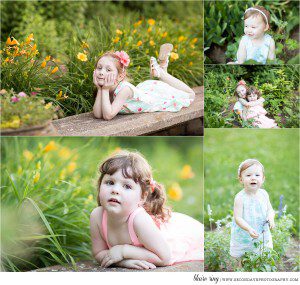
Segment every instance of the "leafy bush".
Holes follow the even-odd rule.
[[[249,128],[253,128],[251,122],[242,122],[240,118],[232,112],[233,104],[238,100],[233,95],[237,82],[242,79],[246,80],[248,86],[253,85],[257,87],[262,93],[262,97],[266,100],[264,106],[268,113],[267,116],[274,118],[279,126],[283,128],[299,128],[298,93],[299,67],[293,68],[289,66],[281,67],[271,67],[267,69],[259,66],[207,66],[205,76],[205,117],[205,127],[217,128],[220,127],[235,127],[240,126]]]
[[[1,90],[1,97],[1,129],[15,129],[25,127],[40,125],[46,122],[51,120],[54,116],[54,110],[51,102],[45,105],[43,100],[39,98],[34,95],[29,96],[25,93],[21,91],[18,95],[12,91]]]
[[[246,9],[255,5],[260,5],[265,7],[271,14],[271,29],[266,33],[270,33],[274,39],[275,43],[277,60],[268,63],[299,63],[299,59],[298,52],[299,44],[297,40],[291,38],[293,32],[299,24],[298,21],[299,16],[298,5],[297,1],[291,1],[288,3],[278,0],[270,2],[271,1],[254,1],[206,1],[204,6],[205,10],[205,16],[204,20],[205,24],[205,30],[204,39],[206,52],[209,53],[211,48],[215,45],[223,47],[228,59],[235,60],[239,41],[241,37],[244,33],[243,28],[243,14]],[[215,62],[215,58],[206,58],[206,63]]]

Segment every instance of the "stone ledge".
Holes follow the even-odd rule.
[[[92,112],[76,115],[53,121],[53,124],[57,130],[58,135],[67,136],[134,136],[151,134],[195,119],[203,117],[204,113],[204,104],[203,100],[204,96],[204,89],[202,85],[201,87],[192,88],[196,94],[195,100],[188,108],[184,108],[180,111],[175,113],[167,112],[144,113],[140,114],[124,115],[117,115],[112,121],[107,121],[100,119],[95,119]]]
[[[121,268],[117,267],[101,268],[96,261],[92,261],[88,260],[89,261],[81,261],[76,263],[76,270],[72,267],[71,263],[64,266],[59,265],[38,269],[32,271],[35,272],[136,272],[145,271],[150,272],[148,271],[161,272],[203,272],[203,262],[195,261],[180,263],[170,266],[163,267],[159,267],[155,269],[149,270],[141,270]]]

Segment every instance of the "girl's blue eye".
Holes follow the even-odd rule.
[[[114,185],[114,182],[111,180],[109,180],[105,182],[107,185]]]

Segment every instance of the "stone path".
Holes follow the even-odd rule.
[[[67,117],[53,122],[58,134],[64,136],[134,136],[151,134],[187,122],[204,117],[204,108],[203,95],[204,89],[202,85],[201,87],[192,88],[196,94],[195,100],[188,108],[184,108],[180,111],[175,113],[167,112],[144,113],[140,114],[124,115],[117,115],[112,121],[107,121],[100,119],[95,119],[91,112]],[[203,126],[199,126],[199,128],[203,128]]]

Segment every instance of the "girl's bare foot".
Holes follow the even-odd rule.
[[[150,76],[151,78],[155,77],[160,78],[160,74],[161,68],[159,64],[158,64],[156,59],[155,57],[151,57],[150,60]]]
[[[158,57],[159,61],[159,65],[163,70],[167,72],[168,62],[169,64],[169,58],[170,54],[173,49],[173,45],[169,43],[167,43],[162,45],[161,44],[159,55]]]

